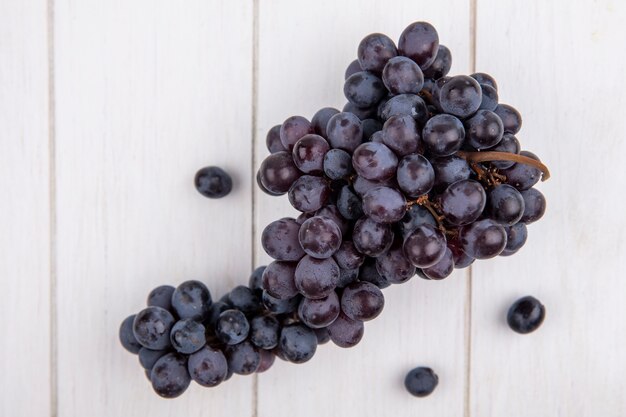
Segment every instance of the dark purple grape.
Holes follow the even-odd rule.
[[[349,231],[351,225],[349,221],[342,216],[337,206],[333,205],[325,205],[325,206],[316,212],[315,211],[315,216],[324,217],[329,219],[336,223],[341,231],[342,235],[347,235]]]
[[[507,322],[510,328],[516,332],[522,334],[527,334],[539,329],[545,318],[545,308],[543,304],[533,296],[527,296],[517,300],[508,310],[507,318]]]
[[[206,327],[210,329],[214,330],[217,324],[217,322],[221,313],[227,310],[232,309],[232,306],[226,302],[218,301],[213,303],[212,303],[209,314],[207,318],[204,322]],[[224,297],[228,299],[228,294]]]
[[[465,118],[471,115],[477,111],[482,101],[482,95],[479,83],[471,77],[463,75],[459,75],[453,77],[444,84],[439,90],[439,102],[442,108],[445,112],[461,118]]]
[[[395,43],[390,38],[383,34],[377,33],[372,33],[374,34],[367,35],[360,43],[358,47],[358,54],[357,54],[360,65],[363,70],[379,73],[383,71],[383,69],[389,60],[397,56],[397,51]]]
[[[519,223],[505,228],[507,236],[507,243],[505,248],[499,256],[509,256],[517,252],[525,243],[527,239],[527,226],[523,223]]]
[[[326,107],[317,111],[311,120],[311,124],[315,133],[327,139],[327,128],[328,122],[335,114],[339,113],[339,110],[331,107]]]
[[[437,228],[437,223],[431,213],[426,208],[419,205],[412,205],[407,211],[405,215],[399,224],[401,230],[403,241],[411,233],[421,224],[429,224]]]
[[[524,199],[518,190],[511,186],[506,184],[500,184],[493,188],[488,195],[488,207],[489,217],[499,223],[506,226],[510,226],[518,222],[521,218],[524,212]]]
[[[299,233],[299,240],[302,247],[307,254],[313,257],[322,259],[331,257],[335,251],[339,248],[342,240],[342,234],[340,229],[334,221],[326,217],[316,216],[309,219],[302,224]]]
[[[387,93],[387,91],[381,79],[373,74],[365,71],[352,74],[345,82],[343,91],[345,96],[349,102],[360,108],[368,108],[377,104]]]
[[[397,179],[400,189],[409,197],[416,198],[429,192],[433,187],[435,179],[435,172],[429,161],[424,156],[417,154],[405,156],[400,162],[397,171]]]
[[[205,345],[202,349],[189,356],[187,365],[189,374],[194,381],[200,385],[206,387],[213,387],[218,385],[225,380],[228,373],[228,364],[224,353],[220,350],[211,348]]]
[[[472,180],[460,180],[448,186],[440,198],[441,209],[446,220],[450,224],[459,226],[471,223],[478,219],[485,207],[486,203],[486,194],[483,187],[479,182]]]
[[[519,154],[521,149],[520,144],[516,137],[513,134],[505,133],[502,138],[500,142],[494,147],[488,149],[489,151],[506,152],[515,154]],[[516,163],[513,161],[494,161],[490,163],[496,168],[501,169],[506,169],[511,167]]]
[[[180,353],[186,354],[190,354],[199,350],[206,344],[205,327],[200,323],[192,319],[183,319],[174,324],[174,325],[171,329],[170,338],[173,348]]]
[[[298,316],[302,322],[312,329],[327,327],[329,325],[337,318],[340,312],[340,305],[339,298],[334,290],[326,297],[319,299],[312,300],[314,299],[303,298],[298,309]]]
[[[373,142],[367,142],[360,145],[353,153],[352,164],[358,174],[366,179],[376,181],[382,181],[393,177],[396,171],[398,164],[398,158],[386,145]]]
[[[266,267],[267,266],[260,266],[254,270],[250,276],[249,280],[248,285],[249,288],[255,291],[259,291],[258,295],[263,290],[262,277],[264,271]]]
[[[419,268],[426,268],[434,265],[444,257],[446,249],[446,237],[440,230],[429,224],[422,224],[415,229],[404,241],[403,248],[405,255],[412,264]]]
[[[352,241],[343,241],[338,249],[333,256],[339,267],[343,269],[351,270],[359,268],[364,262],[365,256],[358,251]]]
[[[212,302],[211,295],[206,286],[201,282],[194,280],[190,280],[180,284],[172,294],[172,307],[180,319],[187,318],[206,318],[210,310],[210,306]]]
[[[410,116],[392,116],[386,121],[383,127],[383,143],[386,145],[400,157],[417,152],[420,142],[420,137],[415,120]]]
[[[465,137],[465,130],[461,121],[457,118],[451,115],[445,114],[439,114],[428,120],[422,132],[422,140],[429,151],[435,156],[448,156],[457,152],[463,144]]]
[[[391,284],[386,277],[382,276],[377,269],[376,262],[376,258],[367,257],[364,262],[359,271],[359,275],[358,277],[359,281],[368,282],[373,284],[379,288],[382,289],[389,287]]]
[[[439,93],[437,83],[435,80],[429,78],[425,78],[423,87],[419,94],[428,106],[434,106],[435,113],[439,113],[440,107],[438,103],[438,99]]]
[[[498,115],[502,121],[505,133],[517,134],[521,128],[522,123],[522,119],[520,113],[516,109],[509,105],[505,104],[499,104],[494,111]]]
[[[379,256],[388,250],[393,241],[393,233],[389,225],[376,222],[368,217],[363,217],[356,222],[354,227],[352,239],[355,246],[358,251],[368,256],[375,257]]]
[[[343,288],[352,283],[358,280],[360,272],[360,268],[350,269],[346,269],[340,268],[340,275],[338,283],[336,288]]]
[[[229,194],[232,189],[232,180],[229,174],[219,167],[209,166],[210,167],[205,167],[197,171],[195,175],[194,182],[196,188],[199,193],[208,198],[214,199],[221,198]]]
[[[288,198],[292,206],[297,210],[304,212],[313,212],[321,208],[328,200],[331,191],[325,178],[308,175],[303,175],[295,181],[289,190],[288,194]]]
[[[406,257],[401,245],[392,246],[392,248],[384,254],[376,258],[376,267],[380,275],[385,278],[389,282],[395,284],[404,283],[414,276],[416,269]]]
[[[358,72],[362,72],[364,70],[362,69],[358,59],[354,59],[349,65],[346,69],[344,76],[344,80],[349,78],[352,75]]]
[[[260,349],[262,350],[259,350],[260,358],[260,362],[259,366],[256,371],[256,373],[262,373],[270,369],[274,362],[276,356],[271,352],[272,351]]]
[[[265,290],[262,295],[262,302],[265,308],[270,312],[276,314],[286,314],[294,312],[299,304],[301,297],[299,294],[291,298],[285,299],[280,299],[272,296]]]
[[[498,116],[494,112],[487,110],[478,110],[475,115],[466,121],[465,125],[466,137],[467,143],[476,149],[481,150],[496,146],[502,138],[504,132],[502,122]]]
[[[408,58],[399,56],[389,59],[382,72],[382,78],[383,82],[391,94],[395,95],[408,93],[411,94],[416,94],[420,92],[424,83],[424,76],[421,69],[415,62]]]
[[[319,329],[314,329],[314,331],[316,335],[318,343],[318,345],[321,345],[326,343],[330,340],[330,336],[327,328],[321,328]]]
[[[490,111],[494,111],[498,105],[498,95],[497,90],[490,86],[485,84],[481,84],[482,100],[479,109],[489,110]]]
[[[377,132],[382,130],[383,124],[379,120],[375,119],[366,119],[362,120],[361,124],[363,131],[363,140],[365,141],[370,140],[371,136]]]
[[[138,356],[140,364],[145,370],[149,371],[153,368],[155,363],[163,356],[168,353],[170,353],[170,350],[151,350],[143,347],[138,351]]]
[[[325,154],[330,148],[328,142],[321,136],[314,134],[307,134],[297,141],[292,152],[295,165],[301,171],[308,174],[321,174],[323,171],[323,163]]]
[[[429,115],[427,107],[423,99],[419,95],[413,94],[400,94],[381,104],[379,108],[379,114],[381,119],[386,120],[394,116],[410,116],[416,120],[420,126],[424,125],[428,119]]]
[[[538,190],[534,188],[529,189],[521,192],[524,202],[524,210],[520,222],[527,224],[530,224],[540,219],[544,215],[546,208],[546,201],[544,195]]]
[[[370,190],[380,186],[384,186],[397,187],[397,183],[393,177],[386,180],[380,181],[376,181],[368,180],[360,176],[356,176],[353,182],[352,187],[357,194],[362,197]]]
[[[276,318],[272,316],[257,316],[252,319],[250,323],[250,341],[256,346],[262,349],[273,349],[278,343],[278,337],[280,330],[280,324]]]
[[[266,146],[270,153],[274,153],[287,150],[283,145],[280,139],[280,131],[281,125],[274,125],[268,132],[266,136]]]
[[[370,119],[371,118],[376,117],[378,110],[378,106],[376,105],[366,108],[362,108],[358,107],[352,103],[349,102],[344,105],[341,112],[354,114],[358,118],[362,121],[366,119]]]
[[[176,353],[168,353],[160,358],[154,365],[151,372],[150,377],[154,391],[160,396],[164,398],[174,398],[180,396],[188,387],[191,381],[187,368],[187,356]]]
[[[307,119],[301,116],[292,116],[285,120],[281,126],[280,131],[280,137],[283,147],[289,152],[291,152],[296,142],[307,134],[314,133],[313,127]]]
[[[330,338],[333,342],[336,345],[343,348],[349,348],[358,344],[362,339],[364,332],[364,322],[352,319],[341,312],[337,319],[328,327],[328,331]]]
[[[294,324],[283,327],[280,335],[279,344],[280,351],[288,361],[299,364],[306,362],[314,356],[317,346],[317,338],[315,332],[307,327],[299,324]]]
[[[121,324],[119,330],[119,338],[120,342],[125,349],[131,353],[136,354],[143,348],[141,343],[138,342],[134,335],[133,330],[133,323],[135,319],[136,315],[131,315],[126,318]]]
[[[280,195],[286,193],[297,179],[302,175],[295,165],[291,153],[287,152],[278,152],[269,156],[262,162],[259,173],[261,183],[266,190],[276,195]]]
[[[480,84],[483,85],[487,85],[493,88],[497,91],[498,87],[496,81],[491,75],[484,73],[475,73],[470,75],[473,78]]]
[[[439,46],[439,39],[436,29],[430,24],[426,22],[414,22],[403,31],[400,37],[398,45],[398,51],[400,55],[408,57],[417,63],[423,69],[428,68],[435,60]]]
[[[233,372],[240,375],[248,375],[254,373],[259,367],[261,358],[260,357],[259,349],[248,341],[245,341],[236,345],[232,345],[226,346],[225,351],[229,369]]]
[[[249,333],[250,327],[249,323],[244,314],[238,310],[230,309],[232,310],[227,310],[221,313],[217,322],[215,332],[220,341],[228,345],[234,345],[240,343],[246,339]]]
[[[293,262],[288,262],[276,261],[269,264],[266,268],[263,274],[263,288],[271,296],[282,300],[286,300],[291,298],[298,294],[298,291],[295,285],[294,278],[295,271],[297,263]]]
[[[243,285],[239,285],[229,292],[228,297],[229,304],[234,308],[241,311],[248,316],[256,313],[261,309],[261,302],[260,298],[255,291]]]
[[[170,311],[172,307],[171,304],[172,295],[175,290],[173,286],[168,285],[165,285],[154,288],[149,294],[147,300],[147,306],[155,306],[163,308]]]
[[[404,383],[406,390],[412,395],[416,397],[425,397],[431,394],[438,385],[438,377],[431,368],[423,367],[419,367],[412,370],[406,375]]]
[[[282,193],[278,193],[272,192],[266,189],[266,187],[262,184],[261,179],[260,170],[258,170],[256,174],[256,181],[257,185],[261,190],[263,192],[268,195],[273,196],[278,196],[284,194]]]
[[[424,77],[430,78],[434,80],[440,79],[448,74],[451,68],[452,62],[452,58],[450,50],[445,46],[440,44],[438,48],[436,56],[433,62],[423,71]]]
[[[170,312],[160,307],[151,306],[142,310],[135,316],[132,328],[135,339],[142,346],[152,350],[162,350],[170,346],[170,339],[169,337],[170,331],[175,322],[174,318]]]
[[[320,299],[328,296],[338,285],[340,270],[333,258],[317,259],[310,256],[304,256],[298,264],[295,273],[295,284],[301,294],[310,299]]]
[[[363,215],[361,199],[353,192],[349,186],[345,186],[340,190],[337,202],[337,207],[341,215],[345,218],[349,220],[353,220],[358,218]]]
[[[326,130],[327,132],[328,141],[332,148],[341,149],[352,153],[363,141],[363,131],[361,122],[357,116],[351,113],[346,112],[342,112],[336,114],[329,119]]]
[[[537,167],[522,163],[516,163],[509,168],[501,170],[500,173],[506,176],[506,183],[513,186],[521,191],[529,189],[535,185],[541,178],[541,172]],[[521,151],[520,155],[526,156],[539,161],[538,157],[530,152],[526,151]]]
[[[377,187],[367,192],[363,198],[363,210],[365,214],[374,221],[380,223],[394,223],[402,219],[406,211],[406,200],[403,194],[395,189],[387,187]]]
[[[469,179],[472,172],[469,165],[466,160],[454,155],[450,155],[452,156],[435,158],[430,161],[435,174],[435,182],[434,187],[439,189],[444,188],[457,181]]]
[[[470,256],[477,259],[488,259],[499,255],[505,248],[507,241],[507,237],[506,232],[503,226],[490,219],[484,219],[471,224],[462,228],[460,234],[461,242],[463,246],[463,250]]]
[[[298,236],[300,225],[292,218],[284,218],[275,221],[266,226],[262,233],[261,240],[262,246],[266,253],[274,259],[281,261],[298,261],[305,255],[299,243]]]
[[[452,253],[454,265],[454,268],[459,269],[465,268],[472,264],[476,259],[467,254],[463,249],[462,243],[459,240],[458,233],[456,237],[447,237],[447,244],[448,248]]]
[[[451,250],[447,247],[446,247],[444,255],[437,263],[432,266],[427,268],[423,268],[422,271],[429,279],[434,280],[439,280],[443,279],[447,277],[453,272],[454,268],[454,263],[453,254]]]
[[[370,138],[370,141],[373,142],[379,143],[383,143],[383,132],[381,131],[377,131],[379,132],[375,132]]]
[[[353,320],[366,321],[376,318],[382,311],[384,307],[384,297],[380,289],[374,284],[367,282],[357,282],[345,287],[341,299],[341,309],[344,314]]]
[[[352,156],[346,151],[339,149],[331,149],[325,155],[323,163],[323,169],[326,176],[333,180],[348,178],[354,171],[352,164]]]

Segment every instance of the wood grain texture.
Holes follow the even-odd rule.
[[[3,295],[0,305],[0,326],[3,332],[0,341],[0,416],[44,416],[49,414],[51,405],[50,384],[50,225],[48,130],[48,70],[47,15],[46,1],[37,0],[26,2],[0,2],[0,155],[0,279]]]
[[[341,415],[407,415],[407,410],[424,415],[463,415],[465,380],[465,305],[467,293],[467,272],[456,272],[447,281],[427,282],[415,277],[410,283],[385,289],[386,309],[378,319],[366,324],[365,336],[357,347],[344,350],[329,344],[319,347],[315,357],[304,365],[295,365],[279,361],[268,373],[259,376],[258,417]],[[406,25],[417,20],[428,20],[438,29],[443,43],[450,47],[454,55],[454,72],[467,73],[469,68],[469,4],[465,1],[450,1],[435,4],[423,1],[376,2],[286,1],[260,1],[256,167],[268,153],[264,143],[266,131],[295,113],[310,119],[318,109],[328,106],[341,108],[345,102],[343,95],[343,74],[346,67],[355,57],[359,41],[370,32],[383,32],[396,40]],[[432,366],[439,374],[441,383],[435,395],[418,402],[404,391],[403,380],[407,371],[418,365]],[[257,237],[269,222],[284,216],[298,216],[285,197],[269,197],[257,190],[256,211]],[[259,245],[257,261],[266,264],[269,260]]]
[[[114,2],[56,0],[56,50],[58,205],[58,360],[59,416],[193,416],[218,415],[227,410],[230,415],[251,415],[253,406],[253,378],[234,378],[226,384],[210,391],[193,384],[183,397],[169,402],[156,397],[135,357],[122,350],[117,339],[118,326],[125,317],[142,309],[151,288],[167,283],[175,285],[192,278],[206,281],[215,298],[248,278],[251,261],[251,177],[252,3],[215,1],[157,2],[152,1]],[[222,200],[207,200],[196,192],[192,180],[197,169],[207,165],[220,165],[233,175],[234,191]]]
[[[545,218],[530,226],[528,242],[516,256],[478,263],[474,269],[471,402],[473,416],[623,416],[626,412],[624,389],[626,362],[623,347],[626,337],[626,326],[623,319],[626,284],[623,275],[623,256],[626,251],[626,200],[622,192],[626,189],[624,164],[626,120],[623,115],[626,104],[626,60],[622,51],[626,3],[614,1],[584,1],[573,3],[562,1],[501,2],[494,0],[478,0],[477,70],[491,72],[499,82],[501,100],[515,105],[524,117],[524,125],[518,136],[524,148],[536,152],[551,169],[552,179],[537,187],[547,196],[548,206]],[[545,302],[547,310],[546,322],[536,333],[524,336],[514,334],[506,328],[505,317],[509,304],[528,293]]]

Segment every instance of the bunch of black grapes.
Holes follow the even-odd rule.
[[[541,218],[545,210],[545,197],[532,186],[550,173],[532,152],[522,151],[517,136],[523,119],[513,107],[499,103],[496,80],[486,74],[448,76],[452,57],[448,48],[440,44],[435,28],[426,22],[413,23],[404,30],[397,45],[385,34],[370,34],[359,43],[358,58],[346,68],[344,92],[348,102],[341,111],[323,107],[310,120],[296,115],[269,130],[266,143],[271,154],[263,161],[257,174],[258,185],[269,195],[287,194],[291,205],[301,213],[297,218],[283,218],[270,223],[262,233],[262,247],[275,261],[254,271],[248,286],[239,286],[215,303],[201,282],[189,281],[176,288],[165,286],[153,290],[146,309],[124,321],[119,333],[125,347],[137,353],[157,393],[165,397],[179,396],[193,380],[204,386],[215,386],[234,374],[261,372],[271,367],[275,356],[294,363],[306,362],[314,355],[317,345],[330,340],[340,347],[354,347],[363,337],[364,322],[378,317],[384,307],[383,287],[408,281],[415,275],[431,280],[445,279],[456,268],[465,268],[478,259],[512,255],[526,243],[527,225]]]

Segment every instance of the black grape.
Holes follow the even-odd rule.
[[[498,87],[496,81],[491,75],[484,73],[475,73],[470,75],[473,78],[480,84],[483,85],[487,85],[493,88],[497,91]]]
[[[435,60],[439,46],[439,38],[436,29],[430,24],[426,22],[415,22],[408,26],[401,34],[398,45],[398,50],[399,54],[407,57],[413,60],[423,69],[428,68]]]
[[[486,202],[486,194],[483,187],[479,182],[472,180],[460,180],[448,186],[440,198],[441,209],[448,223],[459,226],[472,223],[479,218],[485,208]]]
[[[328,122],[335,114],[339,113],[339,110],[331,107],[326,107],[317,111],[311,120],[311,124],[315,133],[327,139],[327,129]]]
[[[194,381],[200,385],[206,387],[213,387],[218,385],[225,380],[228,373],[228,364],[224,353],[220,350],[211,348],[205,345],[202,349],[190,355],[188,359],[188,370],[189,374]]]
[[[494,257],[500,254],[505,248],[507,241],[507,237],[506,232],[503,226],[490,219],[485,219],[473,223],[462,228],[460,236],[464,251],[470,256],[477,259],[486,259]]]
[[[409,115],[403,116],[391,116],[384,124],[382,132],[383,138],[383,143],[391,149],[397,155],[401,157],[407,155],[417,152],[420,142],[420,135],[415,120]]]
[[[403,245],[405,255],[410,262],[415,266],[419,268],[426,268],[434,265],[444,257],[446,249],[446,240],[445,236],[440,230],[429,224],[421,224],[410,234],[406,238]]]
[[[448,156],[457,152],[463,144],[465,137],[465,130],[461,121],[457,118],[451,115],[445,114],[439,114],[428,120],[422,132],[422,139],[428,150],[435,156]]]
[[[384,254],[376,258],[376,267],[381,276],[385,278],[389,283],[398,284],[406,282],[415,275],[416,269],[406,257],[401,244],[396,246],[393,246]]]
[[[315,212],[315,216],[324,217],[329,219],[333,221],[339,228],[343,236],[348,234],[351,225],[349,221],[343,217],[339,210],[337,206],[333,205],[326,205],[319,210]]]
[[[258,367],[255,373],[261,373],[267,371],[272,366],[274,362],[276,357],[272,351],[260,349],[259,352],[260,358],[260,362]]]
[[[412,205],[407,211],[405,215],[399,224],[403,240],[411,233],[420,225],[425,223],[437,227],[437,223],[436,221],[428,209],[419,205]]]
[[[361,124],[363,131],[363,141],[371,140],[371,136],[377,132],[381,131],[383,127],[382,123],[376,119],[366,119],[362,120]]]
[[[482,100],[479,109],[483,109],[491,111],[494,111],[498,105],[498,95],[497,90],[490,86],[485,84],[481,84]]]
[[[488,195],[488,207],[489,217],[499,223],[506,226],[510,226],[518,222],[523,216],[525,204],[524,199],[518,190],[511,186],[506,184],[500,184],[493,188]]]
[[[300,293],[307,298],[316,299],[327,297],[337,286],[339,279],[340,270],[333,258],[317,259],[307,255],[301,259],[297,266],[295,273],[295,284]]]
[[[125,349],[131,353],[136,354],[142,349],[142,344],[138,342],[133,332],[133,323],[136,315],[131,315],[126,318],[121,324],[119,330],[119,339],[122,345]]]
[[[281,332],[279,342],[280,350],[287,360],[294,363],[302,363],[306,362],[312,358],[316,351],[317,345],[317,338],[315,332],[307,327],[299,324],[293,324],[295,325],[284,326]]]
[[[301,225],[297,223],[295,219],[291,218],[284,218],[275,221],[266,226],[262,233],[261,238],[262,247],[269,256],[276,260],[283,261],[299,261],[305,254],[299,243],[298,233]]]
[[[323,169],[326,176],[333,180],[343,179],[349,177],[354,171],[352,164],[352,156],[346,151],[339,149],[331,149],[325,154],[323,162]]]
[[[291,152],[296,142],[305,135],[310,133],[314,133],[313,127],[307,119],[301,116],[292,116],[285,120],[281,126],[280,131],[280,138],[284,148],[288,151]]]
[[[430,162],[424,156],[417,154],[405,156],[398,165],[397,174],[397,179],[399,187],[405,192],[408,197],[415,198],[427,193],[432,189],[435,181],[435,172]]]
[[[457,181],[469,179],[472,172],[469,165],[466,160],[454,155],[450,155],[452,156],[435,158],[430,160],[432,166],[435,174],[435,182],[434,187],[439,188],[444,188]]]
[[[206,344],[205,328],[202,324],[192,319],[183,319],[174,324],[171,330],[170,337],[173,348],[180,353],[186,354],[190,354],[202,348]]]
[[[374,284],[367,282],[356,282],[344,288],[341,300],[341,311],[352,320],[365,321],[371,320],[377,317],[382,311],[384,307],[384,297],[380,289]]]
[[[138,356],[140,364],[145,370],[151,371],[155,364],[161,357],[170,352],[170,350],[151,350],[143,347],[138,351]]]
[[[322,259],[331,257],[336,252],[340,245],[342,240],[342,235],[341,231],[337,225],[333,220],[326,217],[316,216],[307,220],[301,225],[299,233],[299,240],[302,247],[307,254],[314,257]]]
[[[212,301],[210,292],[203,283],[195,280],[191,280],[182,283],[176,288],[172,295],[172,307],[180,319],[187,318],[204,318],[208,315]]]
[[[537,167],[522,163],[516,163],[509,168],[501,170],[501,174],[505,175],[507,184],[511,185],[521,191],[529,189],[537,183],[541,178],[541,172]],[[537,156],[527,151],[523,151],[519,154],[538,160],[539,160]]]
[[[241,375],[248,375],[254,373],[258,368],[261,360],[259,350],[258,348],[248,341],[245,341],[236,345],[232,345],[226,346],[225,351],[229,369],[235,373]]]
[[[382,72],[382,78],[383,82],[391,94],[395,95],[408,93],[411,94],[416,94],[420,92],[424,83],[424,76],[419,66],[411,59],[404,57],[395,57],[388,60]]]
[[[342,217],[351,220],[357,219],[363,215],[362,204],[361,200],[352,190],[349,186],[345,186],[340,190],[337,202],[337,207]]]
[[[230,309],[232,310],[227,310],[221,313],[217,322],[216,329],[216,336],[223,342],[229,345],[234,345],[241,342],[247,338],[250,328],[249,323],[244,314],[240,310]]]
[[[402,219],[406,211],[406,200],[402,193],[393,188],[385,187],[377,187],[367,192],[363,198],[363,210],[367,216],[376,222],[381,223],[394,223]]]
[[[248,283],[249,288],[255,291],[259,291],[259,295],[262,292],[263,288],[262,280],[262,276],[266,266],[260,266],[255,269],[250,276]]]
[[[256,346],[262,349],[273,349],[278,343],[278,337],[280,330],[280,322],[273,316],[266,315],[268,316],[258,316],[253,318],[250,323],[250,341]]]
[[[350,76],[358,72],[362,72],[364,70],[361,67],[358,59],[354,59],[348,66],[344,74],[344,80],[348,79]]]
[[[299,304],[301,297],[300,293],[293,297],[285,299],[280,299],[272,296],[265,290],[262,295],[262,301],[263,305],[269,312],[277,314],[286,314],[294,312]]]
[[[502,121],[505,133],[517,134],[521,128],[522,124],[522,119],[520,113],[516,109],[509,105],[505,104],[499,104],[494,111],[498,115]]]
[[[389,225],[378,223],[367,217],[363,217],[356,222],[353,232],[353,243],[358,251],[368,256],[375,257],[384,253],[391,245],[393,241],[393,233]]]
[[[380,274],[377,268],[376,262],[377,258],[367,257],[364,262],[359,271],[358,280],[365,282],[369,282],[381,289],[389,287],[391,283],[386,277]]]
[[[232,189],[232,180],[229,174],[219,167],[212,166],[208,167],[205,167],[197,171],[195,175],[194,182],[196,188],[199,193],[208,198],[216,199],[217,198],[221,198],[229,194]]]
[[[295,181],[289,190],[288,197],[291,204],[295,209],[304,212],[313,212],[319,209],[325,204],[329,197],[331,191],[325,179],[321,177],[307,175],[303,175]]]
[[[446,247],[444,255],[437,263],[429,267],[421,269],[422,271],[429,279],[434,280],[439,280],[443,279],[447,277],[453,272],[455,264],[452,252],[449,247]]]
[[[398,163],[398,158],[388,147],[383,144],[372,142],[366,142],[357,147],[353,154],[352,163],[357,174],[369,180],[380,181],[391,178],[395,173]]]
[[[539,329],[545,318],[545,308],[543,304],[533,296],[527,296],[517,300],[508,310],[507,318],[507,322],[510,328],[516,332],[522,334],[527,334]]]
[[[365,37],[360,43],[358,47],[358,58],[360,65],[363,70],[371,71],[375,73],[380,73],[390,59],[397,56],[397,49],[395,43],[390,38],[383,34],[378,33],[374,33]]]
[[[160,358],[154,365],[151,372],[150,377],[154,391],[160,396],[166,398],[174,398],[180,396],[188,387],[191,381],[189,373],[187,369],[187,356],[176,353],[168,353]]]
[[[231,306],[247,315],[251,315],[257,313],[261,308],[261,302],[260,298],[254,290],[240,284],[228,293],[228,301]]]
[[[164,285],[154,288],[149,294],[147,300],[147,306],[155,306],[163,308],[167,310],[171,310],[171,305],[172,295],[175,289],[175,288],[169,285]]]
[[[530,224],[540,219],[544,215],[546,208],[546,201],[544,195],[538,190],[534,188],[531,188],[520,193],[524,201],[524,210],[520,221],[526,224]]]
[[[523,223],[519,223],[505,228],[507,236],[507,243],[505,248],[499,256],[509,256],[517,252],[525,243],[527,239],[527,226]]]
[[[274,194],[278,195],[286,193],[301,174],[301,173],[294,164],[292,156],[289,152],[278,152],[269,156],[263,161],[259,170],[259,175],[261,183],[265,189]]]
[[[404,382],[405,387],[410,394],[416,397],[424,397],[430,395],[438,385],[438,377],[431,368],[423,367],[419,367],[410,371],[406,376]]]
[[[341,110],[345,113],[349,113],[353,114],[362,121],[376,116],[378,111],[378,105],[370,106],[372,107],[362,108],[358,107],[352,103],[348,102],[344,106]]]
[[[366,71],[353,74],[345,81],[343,93],[349,102],[360,108],[368,108],[375,105],[386,95],[387,91],[381,79],[373,74]]]
[[[352,152],[362,143],[363,137],[363,131],[361,122],[357,116],[351,113],[345,112],[335,114],[329,119],[326,130],[328,141],[332,148],[342,149],[348,152]]]
[[[365,256],[358,251],[355,246],[353,242],[347,240],[342,242],[338,250],[332,255],[340,268],[349,270],[358,268],[364,263]]]
[[[359,343],[363,336],[364,332],[364,322],[352,319],[341,312],[337,319],[328,327],[328,331],[330,338],[333,342],[336,345],[343,348],[347,348],[352,347]]]
[[[283,145],[280,139],[280,131],[281,125],[274,125],[268,132],[266,136],[266,144],[267,148],[271,154],[278,152],[287,150]]]
[[[299,293],[295,285],[294,278],[295,271],[297,263],[293,262],[288,262],[276,261],[269,264],[266,268],[263,274],[263,288],[267,293],[273,297],[283,300],[290,299]]]
[[[504,130],[500,117],[492,111],[486,110],[478,110],[475,115],[466,121],[465,125],[466,137],[467,143],[476,149],[480,150],[490,148],[495,146],[499,143],[503,136]]]
[[[139,344],[149,349],[156,350],[162,350],[170,346],[170,331],[175,322],[174,318],[170,312],[160,307],[151,306],[140,311],[134,318],[132,330],[135,338]]]
[[[323,328],[331,324],[338,316],[340,312],[340,305],[339,298],[334,290],[326,297],[319,299],[313,299],[303,298],[298,309],[298,316],[302,322],[312,329]]]
[[[490,151],[506,152],[515,154],[519,154],[521,149],[520,144],[516,137],[509,133],[505,133],[502,138],[500,142],[494,147],[487,149]],[[495,167],[499,169],[506,169],[511,167],[516,163],[513,161],[492,161],[491,164]]]
[[[453,77],[444,84],[439,90],[439,102],[443,110],[447,113],[463,118],[470,116],[478,110],[482,101],[482,95],[479,83],[471,77],[463,75]]]
[[[419,95],[413,94],[401,94],[393,97],[380,105],[379,110],[379,115],[381,119],[386,120],[394,116],[410,116],[416,120],[421,126],[426,122],[429,116],[428,110],[425,102]]]
[[[348,269],[340,268],[340,276],[337,284],[337,288],[343,288],[359,279],[360,272],[359,268],[352,269]]]
[[[323,164],[324,158],[330,147],[327,141],[321,136],[314,134],[307,134],[297,141],[292,152],[295,165],[301,171],[308,174],[321,174],[323,171]]]
[[[321,328],[319,329],[314,329],[314,331],[316,335],[318,343],[318,345],[321,345],[326,343],[330,340],[330,336],[327,328]]]

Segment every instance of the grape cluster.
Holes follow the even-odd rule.
[[[484,73],[450,76],[451,51],[439,43],[437,31],[428,22],[414,22],[404,30],[397,45],[387,36],[377,33],[365,36],[345,74],[344,94],[349,102],[341,110],[323,107],[310,120],[297,115],[270,129],[265,140],[270,153],[257,172],[257,184],[267,195],[287,195],[292,206],[301,213],[297,218],[281,218],[266,226],[261,237],[263,250],[275,261],[254,271],[247,286],[239,286],[214,303],[207,288],[199,281],[188,281],[176,287],[158,287],[149,295],[147,308],[123,321],[119,338],[126,349],[137,354],[156,392],[163,397],[177,397],[193,380],[204,386],[216,386],[234,373],[244,375],[267,370],[276,357],[296,364],[309,361],[319,345],[330,340],[340,347],[353,347],[364,337],[364,322],[378,317],[385,304],[382,288],[406,282],[416,275],[433,281],[447,278],[455,268],[465,268],[478,259],[512,255],[526,243],[527,225],[541,218],[545,210],[545,197],[532,186],[550,174],[536,155],[522,150],[516,136],[521,126],[521,115],[511,106],[499,103],[496,80]]]

